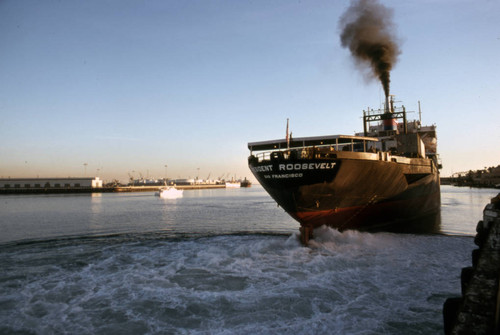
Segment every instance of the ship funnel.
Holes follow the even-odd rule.
[[[393,115],[394,109],[394,103],[393,96],[388,95],[387,97],[386,95],[385,111],[383,116],[382,117],[383,122],[384,130],[385,131],[397,130],[397,122]]]

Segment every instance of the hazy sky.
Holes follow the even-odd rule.
[[[41,177],[99,175],[105,179],[128,180],[128,174],[155,177],[190,177],[251,176],[247,163],[247,142],[284,138],[287,117],[294,137],[353,133],[362,130],[362,109],[380,106],[384,96],[381,86],[377,81],[368,81],[353,65],[349,52],[340,45],[338,21],[350,1],[233,0],[223,1],[105,0],[51,1],[2,0],[0,6],[0,177]],[[500,165],[500,0],[387,0],[380,2],[394,10],[394,20],[402,52],[391,74],[391,92],[411,111],[417,111],[420,99],[423,124],[436,124],[444,177],[454,172]],[[409,118],[419,118],[415,112]]]

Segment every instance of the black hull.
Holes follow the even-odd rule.
[[[439,225],[440,195],[439,172],[433,160],[420,158],[411,159],[405,158],[383,157],[379,154],[363,153],[339,153],[339,157],[316,159],[274,159],[259,161],[252,156],[248,159],[250,168],[260,183],[278,204],[304,227],[313,229],[325,225],[341,230],[351,229],[362,230],[413,231],[410,225],[420,226],[419,219],[424,218],[426,222],[432,221]],[[439,229],[434,226],[431,230]]]

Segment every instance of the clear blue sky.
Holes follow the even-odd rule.
[[[349,52],[340,46],[338,21],[349,1],[206,1],[118,0],[54,1],[2,0],[0,6],[0,177],[100,175],[104,179],[128,180],[128,173],[162,177],[196,177],[221,176],[251,177],[247,164],[247,142],[283,138],[288,117],[294,137],[333,134],[351,134],[362,129],[361,110],[381,105],[383,91],[377,81],[368,82],[354,67]],[[394,10],[394,18],[402,52],[392,74],[391,92],[410,110],[416,111],[421,100],[423,124],[437,124],[438,146],[444,167],[442,175],[500,164],[500,0],[418,0],[408,1],[388,0],[380,2]]]

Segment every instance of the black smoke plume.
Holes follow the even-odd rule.
[[[386,97],[388,97],[390,90],[390,72],[397,60],[400,51],[396,41],[394,25],[392,22],[393,11],[385,7],[376,0],[353,0],[350,6],[340,18],[339,25],[341,29],[341,35],[340,37],[342,46],[348,48],[355,59],[357,66],[364,66],[369,65],[373,75],[381,81]]]

